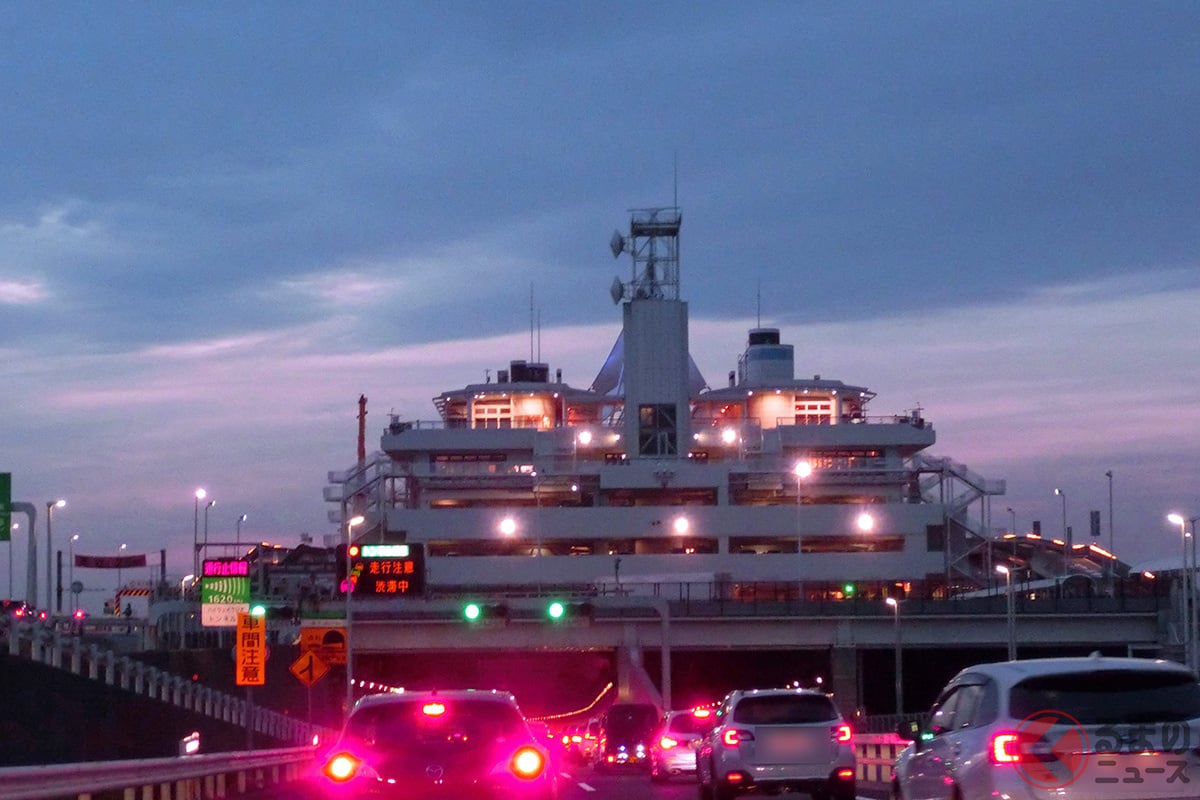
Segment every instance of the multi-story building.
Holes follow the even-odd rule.
[[[635,590],[648,584],[695,582],[736,597],[766,591],[822,600],[852,591],[863,595],[932,594],[989,580],[977,552],[990,524],[990,497],[1004,493],[1004,481],[985,480],[949,459],[928,457],[936,433],[919,409],[875,415],[871,390],[820,376],[795,377],[795,351],[774,328],[755,328],[725,386],[710,388],[688,354],[688,306],[679,296],[679,210],[662,208],[633,212],[627,235],[613,234],[612,253],[632,257],[631,279],[614,279],[611,298],[623,308],[623,327],[610,354],[587,390],[571,387],[545,363],[513,361],[490,381],[444,392],[433,400],[439,419],[413,422],[393,417],[375,453],[344,473],[333,473],[324,497],[338,505],[329,518],[360,541],[407,544],[423,563],[425,591],[530,589]],[[366,522],[352,529],[344,523],[360,513]]]

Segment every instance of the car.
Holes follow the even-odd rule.
[[[890,785],[893,799],[1003,797],[1105,800],[1196,797],[1200,776],[1200,687],[1195,674],[1180,664],[1152,659],[1094,656],[1086,657],[1030,659],[981,664],[963,669],[941,690],[926,724],[903,724],[897,732],[913,741],[898,755]]]
[[[575,763],[581,763],[586,761],[583,750],[585,738],[584,727],[580,725],[570,725],[563,729],[561,736],[561,741],[565,760]]]
[[[498,691],[457,690],[390,693],[365,696],[354,705],[338,740],[323,760],[319,795],[340,798],[445,798],[449,800],[554,800],[558,794],[557,773],[550,766],[549,752],[529,729],[512,694]]]
[[[752,689],[730,692],[717,709],[715,727],[703,738],[696,758],[701,800],[725,800],[744,795],[805,792],[817,800],[854,800],[856,787],[853,731],[829,695],[814,689]]]
[[[621,702],[612,704],[600,719],[600,732],[593,758],[594,769],[601,772],[612,769],[627,768],[649,769],[649,749],[660,715],[658,707],[650,703],[629,703]]]
[[[696,771],[696,749],[704,734],[713,726],[715,719],[712,709],[702,707],[690,710],[671,711],[664,714],[660,725],[651,737],[650,752],[650,779],[655,782],[661,782],[678,775],[694,775]]]

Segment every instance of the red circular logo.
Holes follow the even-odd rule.
[[[1068,786],[1082,775],[1088,763],[1090,751],[1088,736],[1083,726],[1071,715],[1055,710],[1043,710],[1030,715],[1020,722],[1017,733],[1017,746],[1020,757],[1017,763],[1017,772],[1025,782],[1038,789],[1058,789]]]

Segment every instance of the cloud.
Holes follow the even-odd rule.
[[[17,305],[29,305],[38,303],[47,299],[49,294],[45,286],[41,282],[16,281],[0,280],[0,304]]]

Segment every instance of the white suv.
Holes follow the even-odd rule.
[[[1001,798],[1034,800],[1200,798],[1200,687],[1193,672],[1171,661],[1093,656],[1084,658],[1052,658],[984,664],[963,669],[940,693],[928,724],[900,730],[901,735],[915,740],[897,757],[892,784],[892,797],[898,800]]]
[[[717,723],[702,742],[696,758],[701,800],[727,800],[743,794],[777,794],[781,792],[803,792],[811,794],[814,800],[855,800],[855,761],[852,730],[838,711],[831,698],[820,691],[798,689],[737,690],[726,697],[717,711]]]

